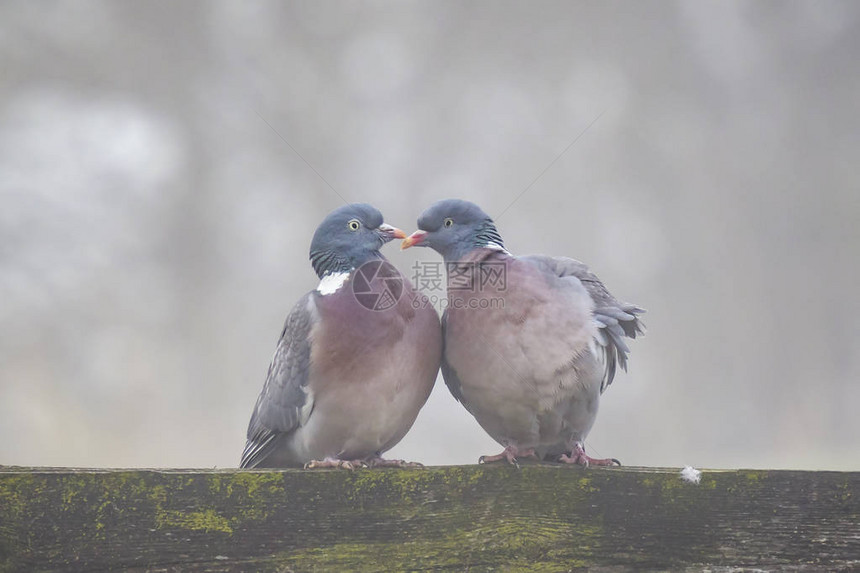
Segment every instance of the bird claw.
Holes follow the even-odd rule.
[[[580,465],[587,468],[591,465],[603,467],[612,466],[622,466],[621,462],[615,458],[607,458],[603,459],[595,458],[586,455],[584,447],[580,442],[574,445],[570,454],[565,453],[559,457],[559,461],[566,464],[573,464]]]
[[[520,469],[519,463],[517,461],[515,457],[509,458],[503,454],[499,454],[495,455],[484,455],[480,456],[478,460],[478,464],[481,465],[495,462],[504,460],[504,461],[518,469]]]
[[[365,467],[366,463],[360,460],[351,461],[347,460],[331,459],[325,459],[323,460],[312,460],[304,465],[304,469],[310,470],[313,469],[343,469],[352,471],[359,467]]]
[[[520,468],[518,458],[533,458],[539,461],[539,458],[532,447],[524,450],[520,450],[515,446],[508,445],[500,454],[492,455],[484,455],[479,457],[478,464],[482,464],[491,463],[504,460],[518,469]]]

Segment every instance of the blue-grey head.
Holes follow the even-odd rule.
[[[315,232],[310,247],[310,260],[317,275],[321,278],[326,274],[351,271],[369,260],[382,258],[380,250],[383,245],[396,238],[403,238],[407,235],[403,231],[384,223],[382,213],[372,205],[361,203],[343,205],[334,210],[324,219]]]
[[[488,248],[504,249],[503,241],[490,217],[477,205],[468,201],[457,199],[448,199],[437,202],[424,211],[417,220],[419,230],[403,240],[401,248],[405,249],[414,246],[430,247],[442,255],[446,262],[454,262],[460,260],[476,248]]]

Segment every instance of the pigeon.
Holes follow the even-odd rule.
[[[317,288],[303,296],[289,313],[248,426],[247,440],[241,459],[240,468],[304,467],[309,468],[343,468],[421,465],[382,458],[382,454],[399,442],[409,430],[432,391],[440,364],[442,340],[439,317],[425,296],[415,291],[411,283],[379,252],[382,246],[395,238],[405,238],[405,232],[384,223],[382,213],[369,204],[347,204],[331,212],[316,230],[310,248],[310,261],[320,281]]]
[[[474,203],[454,198],[435,203],[418,218],[419,230],[402,241],[401,249],[417,246],[429,247],[442,255],[447,271],[447,306],[442,318],[443,343],[442,376],[452,395],[504,449],[500,454],[480,457],[479,463],[502,461],[517,465],[518,460],[530,458],[584,465],[621,465],[615,458],[597,459],[586,455],[584,441],[595,421],[601,394],[613,382],[618,366],[626,370],[629,348],[625,341],[645,332],[639,316],[646,311],[635,305],[619,302],[585,264],[574,259],[541,255],[515,256],[508,252],[492,219]]]

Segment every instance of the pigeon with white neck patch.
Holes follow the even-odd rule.
[[[379,251],[391,239],[406,237],[404,232],[384,223],[382,214],[369,204],[348,204],[330,213],[315,231],[310,250],[310,260],[320,280],[319,287],[303,296],[288,315],[265,381],[251,417],[240,468],[293,467],[351,469],[358,466],[412,466],[402,460],[384,460],[381,455],[400,441],[411,427],[433,388],[441,358],[441,330],[437,312]]]
[[[501,454],[480,457],[479,462],[506,461],[515,465],[518,458],[546,459],[584,465],[618,465],[615,459],[595,459],[585,454],[584,441],[596,418],[600,396],[613,380],[618,366],[626,370],[628,347],[624,338],[634,338],[645,331],[638,317],[645,310],[616,300],[586,265],[573,259],[539,255],[515,256],[507,251],[492,219],[474,203],[453,199],[432,204],[418,219],[419,230],[403,240],[402,247],[427,246],[442,254],[448,273],[448,304],[442,318],[444,346],[441,368],[447,387],[490,435],[505,448]]]

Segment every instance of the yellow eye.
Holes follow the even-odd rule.
[[[454,223],[454,221],[450,218],[446,218],[444,221],[444,227],[451,227]]]
[[[348,222],[348,228],[352,231],[357,231],[360,227],[360,223],[357,219],[353,219]]]

